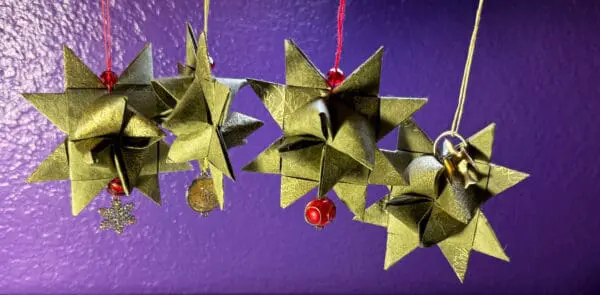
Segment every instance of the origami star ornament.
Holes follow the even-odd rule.
[[[381,48],[338,86],[331,90],[323,75],[292,41],[285,40],[286,85],[254,80],[248,80],[252,87],[283,131],[283,136],[277,140],[244,169],[250,171],[265,173],[281,174],[281,207],[286,208],[318,185],[318,196],[324,196],[332,189],[355,215],[362,215],[365,208],[366,189],[368,184],[395,185],[406,184],[396,168],[376,146],[377,142],[426,103],[426,98],[379,97],[379,88],[383,48]]]
[[[245,79],[216,78],[212,76],[206,40],[206,35],[202,33],[197,43],[192,28],[188,24],[187,29],[186,56],[186,65],[179,65],[180,76],[156,80],[152,82],[157,95],[172,109],[165,120],[164,126],[177,136],[168,155],[170,162],[185,162],[197,159],[205,172],[209,170],[213,180],[218,202],[222,210],[224,204],[223,175],[235,180],[227,149],[245,144],[246,138],[263,125],[262,121],[237,112],[229,112],[231,102],[240,88],[247,84]]]
[[[490,163],[495,125],[490,125],[466,140],[467,146],[461,143],[455,150],[464,149],[471,156],[479,178],[476,183],[466,188],[465,184],[446,175],[447,171],[440,159],[432,155],[433,143],[427,136],[412,120],[407,120],[400,128],[397,151],[383,151],[399,165],[406,167],[404,174],[409,186],[392,186],[390,194],[368,208],[362,218],[356,217],[358,221],[386,227],[388,232],[385,269],[390,267],[419,246],[439,246],[461,282],[464,280],[471,251],[474,250],[507,261],[509,260],[491,227],[480,208],[485,201],[524,180],[528,175],[524,173]]]
[[[50,155],[46,158],[26,181],[33,182],[71,179],[72,214],[77,216],[113,178],[119,177],[127,196],[136,187],[155,202],[160,203],[160,193],[157,173],[187,170],[191,167],[186,164],[167,164],[166,160],[169,146],[160,140],[164,137],[163,133],[150,118],[158,116],[165,108],[153,93],[150,84],[152,76],[152,59],[150,46],[146,46],[123,73],[110,94],[94,73],[68,48],[64,47],[65,79],[65,93],[50,93],[24,94],[25,98],[54,123],[59,129],[67,134],[65,141]]]

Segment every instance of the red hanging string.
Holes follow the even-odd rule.
[[[101,0],[102,19],[104,46],[106,65],[106,70],[100,75],[100,79],[102,83],[106,86],[109,93],[111,93],[118,80],[118,76],[112,71],[112,37],[111,30],[110,9],[110,5],[109,0]]]
[[[112,67],[112,40],[111,31],[110,10],[110,6],[109,0],[101,0],[102,10],[103,35],[104,43],[104,47],[107,71],[111,71]]]
[[[340,0],[338,9],[337,18],[337,47],[335,55],[335,60],[334,67],[335,69],[339,69],[339,64],[341,55],[343,40],[343,24],[345,16],[345,0]]]

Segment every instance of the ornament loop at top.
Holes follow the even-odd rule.
[[[448,137],[456,138],[460,140],[462,144],[466,147],[468,144],[464,137],[457,133],[449,130],[442,133],[435,139],[433,146],[433,154],[434,156],[438,156],[438,154],[437,147],[441,139]]]

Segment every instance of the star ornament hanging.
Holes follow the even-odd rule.
[[[152,82],[155,90],[162,101],[172,108],[165,120],[164,127],[173,132],[177,136],[168,155],[169,161],[181,163],[197,159],[202,164],[203,171],[209,171],[214,183],[214,188],[221,211],[224,204],[223,175],[235,180],[234,173],[227,149],[245,144],[246,138],[263,125],[262,121],[241,113],[229,111],[231,102],[240,88],[247,84],[246,79],[217,78],[212,76],[207,46],[206,35],[202,32],[197,43],[192,29],[188,24],[187,29],[186,54],[186,65],[179,65],[180,76],[156,80]]]
[[[396,168],[376,146],[377,142],[426,103],[424,98],[379,97],[379,89],[383,48],[378,50],[337,87],[331,89],[323,75],[292,41],[285,40],[286,85],[254,80],[248,80],[252,87],[283,131],[283,135],[243,169],[255,172],[281,174],[281,207],[286,208],[318,185],[318,196],[324,196],[332,189],[355,215],[362,215],[365,208],[366,189],[368,184],[395,185],[406,184]]]
[[[152,59],[150,47],[146,46],[122,74],[110,94],[95,74],[68,48],[64,47],[65,79],[65,93],[46,93],[24,94],[22,95],[61,130],[67,134],[65,141],[56,148],[27,179],[29,183],[56,180],[71,180],[71,199],[73,215],[78,215],[113,178],[119,177],[127,196],[136,188],[157,203],[160,203],[160,193],[157,173],[190,170],[190,165],[167,164],[166,160],[169,146],[161,140],[165,135],[150,118],[158,116],[163,110],[162,104],[153,93],[150,84],[152,76]]]
[[[495,126],[493,123],[466,140],[466,146],[462,143],[447,152],[463,150],[472,157],[473,171],[468,172],[473,176],[477,174],[476,183],[467,186],[462,179],[448,174],[448,168],[441,162],[445,159],[432,155],[433,143],[422,130],[417,127],[414,121],[410,120],[403,123],[400,129],[397,151],[384,151],[399,165],[406,167],[404,174],[409,184],[408,186],[392,186],[390,194],[368,208],[363,218],[354,218],[362,222],[386,227],[388,232],[385,262],[386,270],[419,246],[425,247],[438,245],[461,282],[464,281],[470,255],[473,250],[505,261],[509,260],[489,223],[480,208],[484,202],[527,178],[527,174],[491,163],[491,157]]]

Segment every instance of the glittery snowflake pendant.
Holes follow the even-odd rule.
[[[203,216],[208,216],[209,211],[210,212],[219,206],[218,200],[214,185],[213,179],[208,173],[203,173],[200,177],[196,178],[189,187],[186,196],[187,201],[189,205],[194,211],[199,212]]]
[[[118,234],[122,234],[126,226],[132,225],[136,223],[136,218],[131,214],[134,207],[134,203],[128,203],[122,204],[119,198],[112,198],[111,204],[111,208],[100,208],[99,211],[100,214],[103,219],[100,224],[100,229],[105,230],[110,229],[114,230]]]

